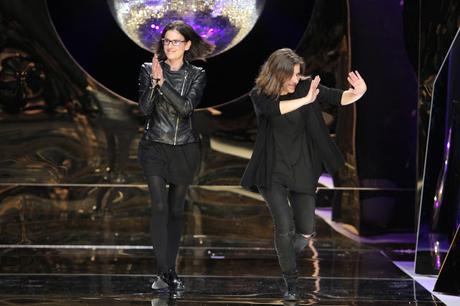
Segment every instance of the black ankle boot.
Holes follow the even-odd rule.
[[[179,278],[174,268],[170,268],[167,273],[168,277],[168,281],[169,289],[175,291],[180,291],[185,289],[185,287],[182,280]]]
[[[298,300],[297,291],[296,289],[297,285],[297,281],[298,275],[297,271],[292,271],[294,272],[287,273],[283,273],[283,278],[285,283],[286,289],[285,293],[284,294],[284,300],[291,301],[293,301]]]

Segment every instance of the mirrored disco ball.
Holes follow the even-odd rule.
[[[216,45],[213,55],[221,53],[238,44],[253,28],[263,8],[265,0],[107,0],[112,14],[123,31],[137,44],[146,50],[153,51],[155,45],[158,40],[165,25],[174,20],[182,20],[192,26],[203,38]]]

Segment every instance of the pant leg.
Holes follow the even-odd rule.
[[[168,238],[167,233],[168,210],[167,205],[167,199],[166,182],[162,177],[156,176],[149,176],[147,179],[151,201],[151,212],[150,233],[156,259],[158,273],[163,273],[168,270],[167,257]]]
[[[270,189],[259,187],[259,191],[263,197],[269,208],[274,223],[275,245],[281,270],[284,274],[291,273],[297,270],[293,241],[294,235],[294,223],[292,211],[288,201],[288,192],[286,187],[276,183],[272,183],[272,187]]]
[[[183,229],[184,219],[184,206],[186,194],[188,189],[188,185],[178,185],[170,184],[169,188],[168,197],[168,209],[169,207],[167,230],[168,228],[168,246],[167,257],[168,269],[172,269],[175,270],[176,260],[178,253]]]
[[[304,193],[292,192],[292,190],[289,194],[289,199],[292,209],[294,217],[295,229],[296,233],[309,235],[315,233],[315,210],[316,200],[314,195]]]

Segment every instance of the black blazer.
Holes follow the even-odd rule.
[[[250,97],[257,117],[258,129],[255,144],[251,158],[246,168],[241,181],[241,185],[248,189],[253,189],[257,186],[269,188],[271,187],[273,163],[274,161],[275,147],[273,132],[269,119],[273,116],[280,116],[279,100],[259,92],[256,87],[250,92]],[[321,160],[317,160],[323,165],[327,172],[332,174],[341,168],[344,164],[344,160],[340,151],[331,138],[321,113],[320,104],[325,103],[336,105],[340,105],[343,90],[333,89],[320,85],[320,91],[318,97],[314,102],[299,108],[306,121],[306,130],[307,134],[313,141],[315,148],[318,152]],[[308,79],[300,82],[306,82],[303,84],[299,83],[296,88],[309,88],[312,79]]]

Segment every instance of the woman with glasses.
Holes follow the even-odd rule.
[[[358,72],[349,72],[348,79],[352,87],[346,91],[328,88],[319,84],[321,79],[317,76],[313,79],[304,77],[305,68],[303,59],[290,49],[279,49],[271,54],[262,67],[250,95],[258,121],[258,130],[254,150],[241,182],[244,187],[252,189],[257,188],[268,206],[274,222],[275,234],[275,245],[286,288],[284,298],[288,300],[297,300],[296,290],[297,274],[296,255],[301,252],[315,232],[314,227],[315,193],[318,180],[323,168],[332,173],[338,170],[344,162],[338,149],[331,140],[320,109],[319,103],[327,103],[335,105],[348,105],[358,100],[366,92],[366,84]]]
[[[152,289],[173,291],[185,289],[183,283],[177,276],[176,263],[183,226],[183,215],[185,198],[188,187],[192,182],[200,158],[199,139],[192,125],[192,113],[200,102],[206,83],[206,75],[204,69],[190,64],[191,60],[202,60],[214,50],[214,46],[202,39],[191,26],[181,21],[174,21],[164,27],[152,61],[141,66],[139,80],[139,108],[146,117],[145,130],[138,147],[138,158],[148,184],[151,203],[151,212],[150,232],[157,264],[157,276],[152,285]]]

